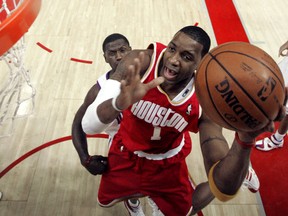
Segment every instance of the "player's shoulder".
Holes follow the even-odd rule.
[[[85,103],[87,104],[91,104],[95,99],[97,97],[98,93],[99,92],[101,88],[109,78],[110,76],[110,72],[112,71],[109,71],[99,77],[97,80],[97,82],[91,87],[86,95],[85,99]]]
[[[144,53],[142,54],[151,56],[153,53],[153,48],[152,50],[150,49],[135,49],[131,51],[123,58],[127,59],[130,58],[130,59],[132,58],[133,59],[137,57],[139,57],[140,53]]]
[[[135,63],[135,59],[141,57],[141,71],[146,71],[148,67],[150,64],[151,59],[153,54],[153,50],[147,49],[134,49],[125,56],[119,64],[117,68],[128,68],[130,65],[134,65]],[[114,74],[113,75],[114,77]]]

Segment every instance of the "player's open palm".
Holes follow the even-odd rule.
[[[140,74],[141,70],[141,65],[143,61],[144,55],[145,54],[140,52],[139,57],[135,58],[134,60],[134,64],[130,65],[128,71],[127,71],[125,79],[121,81],[121,91],[119,96],[118,97],[117,102],[118,106],[122,109],[126,109],[131,105],[143,98],[148,91],[153,88],[154,88],[159,85],[164,81],[164,77],[159,77],[155,79],[150,82],[145,84],[141,82],[141,78]]]

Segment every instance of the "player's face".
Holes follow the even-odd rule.
[[[180,32],[179,31],[168,45],[163,57],[163,67],[161,68],[160,75],[164,77],[166,84],[176,85],[180,85],[187,84],[190,80],[194,73],[194,72],[201,60],[201,53],[204,45],[202,45],[184,33]]]
[[[131,47],[122,39],[117,39],[119,40],[116,40],[107,44],[105,48],[106,48],[105,53],[104,51],[104,56],[106,63],[108,63],[111,67],[114,72],[118,64],[121,60],[127,53],[131,51]]]

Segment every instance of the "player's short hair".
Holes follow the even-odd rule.
[[[209,35],[201,28],[197,26],[186,26],[179,30],[178,32],[182,32],[189,36],[194,40],[203,45],[203,49],[201,54],[202,56],[202,57],[206,54],[207,54],[210,48],[211,42]]]
[[[123,39],[128,46],[130,46],[130,44],[128,40],[124,35],[118,33],[115,33],[111,34],[105,38],[104,42],[103,40],[102,49],[104,53],[106,49],[106,45],[111,42],[121,39]]]

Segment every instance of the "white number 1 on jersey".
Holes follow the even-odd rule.
[[[154,126],[153,134],[151,138],[151,140],[160,140],[161,138],[160,134],[161,130],[161,127],[158,127]]]

